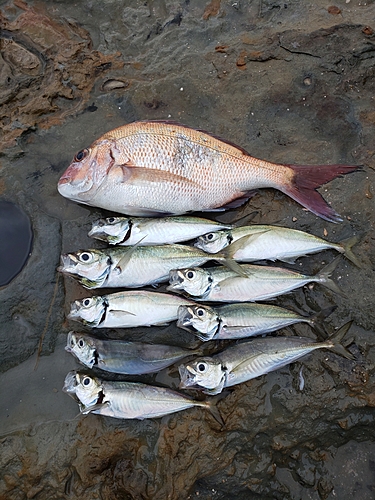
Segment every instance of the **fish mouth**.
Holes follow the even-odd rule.
[[[103,219],[99,219],[93,224],[91,229],[88,234],[89,237],[96,236],[98,237],[103,236],[101,237],[106,236],[106,233],[100,229],[106,225],[106,221]]]
[[[79,310],[80,312],[80,303],[77,301],[73,301],[75,302],[71,303],[71,308],[69,313],[67,316],[68,319],[75,319],[80,317]]]
[[[65,273],[71,273],[75,274],[74,269],[77,263],[77,259],[70,254],[61,254],[60,259],[60,264],[61,264],[57,269],[58,272]]]
[[[75,333],[74,331],[70,331],[67,336],[67,345],[65,346],[65,350],[69,353],[73,353],[73,348],[71,347],[72,341],[72,337]]]
[[[58,183],[58,187],[62,186],[66,184],[70,184],[72,179],[71,178],[70,176],[63,176],[59,179]]]
[[[179,386],[180,389],[185,389],[187,388],[196,386],[197,384],[195,383],[194,374],[191,370],[191,368],[187,365],[180,365],[178,369],[179,371],[180,378],[181,380]]]
[[[177,327],[182,328],[188,331],[192,331],[192,329],[187,327],[191,326],[191,320],[193,317],[193,315],[189,307],[181,306],[179,306],[178,311]]]
[[[169,273],[169,282],[170,284],[167,289],[170,290],[181,289],[184,281],[184,277],[183,276],[179,270],[171,270]]]
[[[64,383],[62,390],[67,393],[71,395],[75,395],[78,384],[77,377],[77,372],[74,370],[68,373],[65,378]]]

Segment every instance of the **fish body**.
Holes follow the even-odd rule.
[[[311,166],[280,165],[254,158],[242,148],[204,132],[171,122],[161,121],[145,121],[132,123],[115,129],[103,135],[89,147],[78,152],[70,165],[58,182],[58,190],[62,196],[74,201],[129,215],[144,216],[178,215],[194,211],[208,210],[228,205],[236,200],[247,197],[249,192],[258,188],[274,188],[280,190],[319,216],[334,222],[342,220],[315,189],[338,176],[354,171],[359,167],[343,165]]]
[[[91,249],[61,255],[61,265],[57,270],[76,279],[87,289],[118,287],[134,288],[161,283],[168,280],[170,270],[178,267],[199,266],[214,258],[220,260],[220,256],[208,254],[196,248],[185,245],[157,245],[153,246],[135,246],[130,248],[118,247],[102,249]]]
[[[179,369],[181,380],[180,388],[187,388],[191,387],[198,388],[209,394],[216,394],[226,387],[230,387],[257,377],[287,365],[299,359],[315,350],[324,348],[333,350],[337,353],[350,359],[354,357],[339,343],[350,327],[351,321],[340,329],[335,335],[323,342],[316,342],[309,338],[301,337],[270,337],[255,339],[239,343],[211,357],[201,357],[185,364],[180,365]]]
[[[316,327],[316,316],[306,317],[285,308],[266,304],[246,303],[235,303],[213,308],[207,305],[196,305],[180,306],[178,313],[178,319],[177,326],[183,328],[190,330],[189,326],[195,330],[193,332],[201,341],[229,339],[235,339],[266,334],[293,324],[300,322],[308,323],[312,327]]]
[[[183,305],[194,304],[191,301],[171,294],[154,292],[142,290],[135,291],[124,291],[106,295],[100,296],[89,297],[74,301],[71,305],[71,309],[68,318],[77,321],[81,322],[87,326],[99,328],[128,328],[141,326],[160,325],[166,324],[177,319],[179,305]]]
[[[188,356],[195,354],[200,351],[189,350],[179,347],[156,344],[148,344],[140,342],[130,342],[119,340],[101,340],[89,335],[83,333],[69,332],[65,349],[76,357],[81,363],[90,368],[96,367],[102,370],[109,372],[123,374],[144,374],[157,372]]]
[[[337,293],[342,293],[330,277],[338,262],[337,258],[315,275],[311,276],[287,269],[276,267],[248,265],[244,264],[240,266],[247,277],[243,277],[230,270],[214,267],[209,269],[193,268],[174,270],[170,271],[170,280],[169,291],[183,291],[198,300],[224,302],[250,302],[270,299],[279,295],[284,294],[310,283],[317,282],[329,288]]]
[[[298,230],[282,227],[267,225],[254,225],[252,226],[245,226],[217,232],[211,232],[199,237],[194,246],[208,253],[214,253],[219,252],[226,248],[226,254],[236,261],[247,262],[262,260],[281,261],[293,263],[296,258],[329,249],[333,249],[345,255],[359,267],[359,263],[350,248],[357,242],[356,236],[341,243],[332,243],[311,234]]]
[[[112,245],[116,245],[127,246],[134,245],[141,241],[143,245],[154,245],[171,244],[191,240],[199,236],[209,232],[213,233],[217,231],[230,228],[230,225],[221,224],[210,220],[197,217],[180,216],[172,217],[160,218],[149,218],[109,217],[105,219],[101,219],[93,223],[89,236],[106,242]]]
[[[214,402],[197,401],[185,395],[167,388],[157,387],[140,383],[128,382],[116,382],[106,381],[77,372],[73,371],[68,373],[65,379],[63,390],[77,400],[80,406],[80,410],[82,414],[94,413],[121,419],[137,419],[156,418],[194,407],[202,407],[211,411],[218,420],[222,421]]]

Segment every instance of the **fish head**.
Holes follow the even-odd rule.
[[[169,274],[169,281],[170,285],[167,289],[171,291],[183,290],[190,295],[198,297],[204,296],[208,292],[212,282],[212,278],[208,270],[197,267],[190,268],[171,270]]]
[[[88,407],[90,407],[98,403],[104,397],[102,385],[99,379],[81,373],[74,370],[68,373],[65,378],[64,385],[62,390],[68,394],[79,403],[82,412]]]
[[[97,403],[99,398],[102,391],[102,385],[97,377],[92,377],[81,373],[77,373],[76,376],[77,382],[76,391],[76,395],[84,406],[88,407],[93,405]]]
[[[218,231],[214,232],[208,233],[197,238],[196,243],[195,241],[194,246],[208,253],[215,253],[219,252],[230,244],[230,231]]]
[[[72,354],[82,363],[87,367],[92,368],[96,362],[97,353],[96,352],[96,347],[92,338],[86,335],[78,333],[72,331],[68,333],[67,340],[67,344],[65,348],[66,351]]]
[[[61,264],[57,270],[63,273],[74,277],[80,281],[82,285],[88,288],[96,288],[102,285],[110,272],[112,263],[110,257],[103,251],[93,249],[95,250],[85,250],[61,255]]]
[[[96,296],[92,297],[89,297],[74,301],[71,305],[71,309],[68,318],[76,321],[80,321],[84,324],[93,327],[97,327],[104,320],[107,307],[107,303],[105,298],[100,296]]]
[[[58,182],[58,190],[61,195],[76,202],[90,204],[90,200],[93,198],[103,182],[106,178],[108,173],[116,161],[119,152],[116,147],[114,140],[102,139],[98,139],[88,148],[84,148],[77,153],[69,166],[61,177]]]
[[[109,218],[99,220],[93,223],[92,228],[88,234],[88,236],[107,242],[113,245],[121,243],[125,241],[130,237],[131,227],[131,222],[129,218],[121,217],[107,217]]]
[[[187,388],[192,387],[200,389],[208,389],[212,390],[222,385],[226,375],[225,370],[223,370],[221,362],[209,357],[200,357],[191,362],[186,363],[179,366],[179,371],[181,382],[178,388]]]
[[[202,305],[186,305],[188,306],[181,305],[178,310],[178,317],[177,326],[186,329],[190,331],[189,326],[193,327],[197,332],[192,331],[197,335],[200,340],[205,341],[211,340],[216,333],[220,323],[219,317],[211,307]]]

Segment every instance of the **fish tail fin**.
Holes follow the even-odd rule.
[[[336,178],[357,170],[362,167],[356,166],[335,164],[333,165],[287,165],[294,173],[291,183],[289,185],[281,187],[279,189],[316,215],[330,222],[341,222],[342,218],[336,211],[332,209],[316,189],[328,182]]]
[[[341,258],[340,254],[331,262],[318,272],[314,277],[314,281],[315,281],[323,285],[327,288],[336,293],[344,297],[347,297],[342,290],[338,286],[330,277],[336,268]]]
[[[342,343],[342,341],[346,334],[349,330],[353,322],[352,320],[345,324],[340,328],[334,334],[329,337],[329,341],[332,342],[332,346],[330,349],[334,352],[348,359],[354,360],[355,358],[350,351],[347,350]]]
[[[348,259],[356,266],[360,269],[362,267],[359,261],[355,255],[352,251],[352,248],[359,240],[358,234],[347,239],[341,241],[340,244],[342,246],[343,250],[343,255]]]
[[[318,313],[314,314],[308,318],[308,322],[310,325],[317,333],[321,339],[325,339],[327,338],[327,334],[325,330],[322,325],[324,321],[333,311],[337,309],[336,305],[322,309]]]
[[[221,430],[225,429],[225,423],[221,415],[217,406],[218,402],[225,397],[231,392],[229,391],[225,391],[221,393],[206,400],[205,403],[206,408],[210,411],[215,420],[221,425]]]

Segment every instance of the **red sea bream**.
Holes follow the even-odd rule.
[[[342,219],[325,201],[316,189],[322,185],[341,175],[354,171],[358,167],[347,165],[280,165],[252,157],[242,148],[202,131],[166,121],[145,121],[131,123],[108,132],[98,139],[89,147],[78,152],[73,161],[59,180],[58,189],[62,196],[77,202],[125,214],[139,216],[158,216],[208,210],[240,203],[252,190],[260,188],[274,188],[280,190],[317,215],[329,221],[337,222]]]

